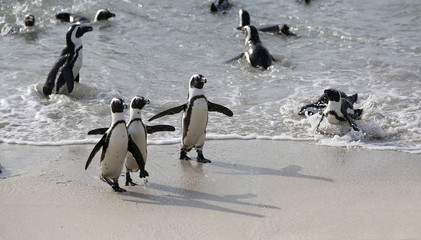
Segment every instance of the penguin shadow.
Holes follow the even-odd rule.
[[[250,203],[243,201],[246,199],[251,199],[257,196],[254,194],[249,194],[227,195],[221,196],[189,189],[164,185],[156,183],[149,183],[147,185],[149,189],[168,193],[165,195],[155,195],[138,192],[126,192],[121,194],[123,195],[132,197],[137,199],[123,199],[123,201],[132,202],[138,204],[145,204],[162,205],[180,207],[188,207],[200,209],[204,209],[229,213],[252,217],[263,218],[265,215],[232,209],[217,204],[217,203],[234,204],[242,206],[268,209],[274,209],[279,210],[279,207],[275,206],[260,204]],[[209,203],[210,201],[216,204]]]
[[[334,182],[334,179],[317,176],[302,174],[299,172],[304,169],[300,166],[293,164],[281,169],[276,169],[252,166],[240,164],[236,164],[223,162],[216,162],[211,163],[217,167],[236,170],[236,172],[230,173],[224,173],[222,174],[243,175],[249,175],[253,176],[260,175],[269,175],[287,177],[292,177],[297,178],[314,180],[330,182]]]

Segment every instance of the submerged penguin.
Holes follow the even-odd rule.
[[[87,169],[97,152],[102,148],[102,152],[100,160],[100,169],[101,173],[100,178],[107,183],[117,192],[123,192],[127,191],[119,187],[118,180],[123,168],[125,158],[129,151],[134,157],[138,165],[141,166],[140,177],[143,178],[149,175],[142,166],[144,167],[144,161],[141,152],[137,146],[129,136],[124,116],[124,109],[127,107],[122,99],[114,98],[110,105],[112,117],[112,123],[101,139],[95,146],[89,156],[85,166],[85,170]]]
[[[325,91],[320,98],[315,102],[306,105],[302,107],[301,108],[298,114],[299,115],[305,115],[309,116],[318,113],[322,114],[323,110],[325,109],[327,105],[329,100]],[[338,90],[339,93],[342,99],[346,99],[347,100],[351,103],[353,104],[357,102],[358,98],[358,94],[357,93],[351,96],[349,96],[345,93],[341,91]]]
[[[276,25],[259,28],[257,28],[258,31],[265,32],[280,34],[282,34],[286,36],[296,36],[296,34],[292,33],[290,30],[289,26],[285,24],[281,25]],[[241,31],[244,26],[250,25],[250,16],[248,12],[246,10],[240,9],[239,12],[239,26],[236,28]]]
[[[143,97],[139,96],[133,98],[130,104],[130,119],[127,125],[128,132],[130,137],[136,145],[140,151],[143,159],[143,163],[146,164],[147,158],[147,134],[151,134],[155,132],[164,131],[175,131],[175,127],[168,125],[164,125],[146,126],[143,122],[141,116],[141,112],[144,106],[151,102]],[[125,185],[128,186],[129,184],[133,186],[136,185],[133,181],[130,176],[130,172],[136,172],[140,169],[145,169],[145,165],[139,167],[138,163],[132,153],[128,152],[125,163],[126,171],[126,181]],[[104,128],[100,128],[91,131],[87,134],[104,134],[108,129]]]
[[[62,51],[60,56],[48,74],[47,79],[43,87],[43,91],[44,95],[49,96],[52,92],[55,86],[57,94],[66,92],[61,88],[66,84],[67,93],[72,93],[74,86],[74,82],[79,82],[79,72],[82,66],[83,59],[82,50],[82,40],[81,38],[85,33],[93,30],[92,26],[81,25],[75,24],[70,27],[66,34],[66,47]]]
[[[261,41],[257,30],[254,26],[248,25],[242,28],[246,36],[245,39],[245,51],[241,54],[225,62],[228,63],[237,60],[243,57],[245,57],[247,61],[254,67],[260,67],[266,69],[270,67],[275,60]]]
[[[67,22],[79,24],[87,23],[91,23],[90,19],[82,15],[69,13],[67,12],[64,12],[56,14],[56,19],[57,19],[63,22]],[[96,13],[95,17],[94,18],[94,22],[100,21],[107,20],[112,17],[115,17],[116,15],[108,10],[109,9],[99,9]]]
[[[11,27],[7,34],[16,34],[20,32],[26,27],[28,28],[36,26],[35,25],[35,16],[31,14],[26,14],[24,20],[24,25],[26,26],[19,25],[15,25]]]
[[[205,96],[203,88],[207,81],[205,77],[196,73],[191,78],[189,82],[189,90],[187,103],[167,110],[157,114],[148,120],[151,121],[166,115],[175,114],[183,111],[182,124],[182,135],[181,144],[180,159],[185,160],[190,160],[192,159],[186,155],[194,146],[197,152],[197,161],[203,163],[210,163],[211,161],[205,158],[202,151],[206,135],[206,129],[208,121],[208,111],[214,111],[219,112],[231,117],[234,114],[231,110],[221,105],[210,102]]]
[[[210,9],[212,13],[222,12],[223,13],[227,10],[232,6],[228,1],[229,0],[215,0],[211,5]]]
[[[351,127],[356,131],[360,131],[356,124],[354,120],[360,118],[362,114],[363,109],[354,109],[352,104],[347,98],[342,98],[340,92],[335,89],[328,89],[324,91],[328,100],[327,106],[323,112],[322,117],[316,128],[317,132],[321,122],[322,122],[325,116],[330,124],[338,125],[342,122],[348,122]]]

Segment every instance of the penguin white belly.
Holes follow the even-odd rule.
[[[106,150],[105,156],[101,162],[101,174],[105,177],[111,179],[117,179],[120,175],[122,171],[124,165],[124,161],[127,154],[128,144],[128,136],[126,127],[124,123],[122,123],[116,126],[115,126],[111,133],[108,146]]]
[[[139,149],[140,150],[145,163],[146,165],[147,155],[147,150],[146,131],[145,127],[140,121],[136,121],[129,125],[130,126],[128,130],[132,139]],[[136,161],[133,156],[129,151],[127,154],[126,161],[125,165],[128,170],[132,172],[135,172],[139,170],[139,167]]]
[[[207,101],[204,99],[199,99],[194,102],[192,107],[191,116],[189,126],[184,126],[184,120],[183,123],[183,129],[187,127],[187,131],[186,135],[183,140],[183,144],[188,147],[193,147],[197,145],[202,145],[204,140],[206,129],[208,118],[208,110]],[[183,120],[186,116],[186,113],[183,114]]]
[[[76,77],[79,73],[82,66],[83,60],[82,50],[81,48],[78,52],[78,55],[75,61],[72,69],[74,79],[75,77],[76,79]]]
[[[337,125],[341,124],[341,122],[334,114],[328,113],[330,112],[334,112],[336,113],[338,117],[343,118],[344,116],[341,111],[341,103],[339,102],[329,101],[328,105],[324,111],[324,113],[327,119],[330,124]]]

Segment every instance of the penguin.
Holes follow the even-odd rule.
[[[91,23],[90,19],[84,16],[78,14],[74,14],[66,12],[63,12],[56,14],[55,18],[63,22],[68,22],[78,24]],[[109,9],[99,9],[96,13],[95,17],[94,18],[94,22],[100,21],[107,20],[112,17],[115,17],[116,15],[108,10]]]
[[[20,32],[25,27],[34,27],[35,25],[35,16],[31,14],[26,14],[24,20],[24,25],[26,26],[19,25],[15,25],[11,27],[7,34],[16,34]]]
[[[290,31],[290,27],[288,25],[284,24],[282,25],[275,25],[261,28],[257,28],[258,31],[263,32],[273,33],[280,34],[287,36],[297,36],[297,35]],[[249,13],[245,10],[240,8],[239,13],[239,25],[236,30],[241,30],[245,26],[250,25],[250,17]]]
[[[211,5],[210,9],[212,13],[215,13],[220,12],[225,13],[225,11],[229,9],[232,5],[227,1],[229,0],[215,0]]]
[[[342,122],[348,122],[352,128],[356,131],[360,131],[355,122],[354,119],[360,119],[363,111],[362,109],[354,109],[352,103],[347,99],[341,97],[340,91],[333,89],[326,89],[324,92],[328,100],[327,106],[324,110],[321,119],[316,128],[317,132],[321,122],[322,122],[325,116],[330,124],[338,125]]]
[[[245,57],[247,61],[254,67],[266,69],[272,66],[272,62],[276,61],[261,41],[257,30],[253,25],[248,25],[243,27],[243,31],[246,35],[245,42],[245,50],[242,54],[225,62],[228,63],[241,58]]]
[[[190,79],[187,103],[167,110],[157,114],[149,119],[149,122],[166,115],[175,114],[183,111],[182,122],[182,132],[180,158],[182,160],[190,160],[192,159],[186,155],[194,146],[197,152],[197,161],[203,163],[210,163],[211,161],[205,158],[202,151],[206,135],[206,129],[208,121],[208,111],[213,112],[214,111],[222,113],[228,116],[233,116],[233,112],[229,109],[221,105],[210,102],[205,96],[203,88],[207,80],[203,75],[195,74]]]
[[[329,101],[325,91],[317,101],[310,104],[308,104],[302,107],[298,113],[298,115],[305,116],[309,116],[318,113],[322,114],[322,113]],[[353,104],[357,102],[358,98],[358,94],[357,93],[353,95],[349,96],[345,93],[341,91],[338,90],[339,94],[340,94],[342,99],[345,99],[349,101],[349,102]]]
[[[74,24],[70,27],[66,34],[66,47],[62,51],[60,56],[48,74],[47,79],[43,87],[43,91],[44,95],[49,96],[53,90],[56,86],[56,93],[59,94],[62,89],[62,86],[66,83],[68,93],[71,93],[74,87],[74,82],[79,82],[79,72],[82,66],[83,55],[82,54],[82,40],[81,38],[85,33],[93,30],[92,26]]]
[[[124,114],[124,109],[127,107],[122,99],[118,98],[114,98],[111,102],[110,106],[112,117],[112,123],[99,142],[94,147],[89,156],[85,166],[85,170],[87,169],[97,152],[102,148],[102,154],[100,160],[100,178],[107,183],[117,192],[125,192],[126,190],[119,187],[118,179],[122,171],[125,159],[128,152],[131,152],[139,166],[144,166],[144,161],[140,151],[129,135],[126,126]],[[140,177],[143,178],[149,175],[146,170],[141,168]]]
[[[143,122],[141,116],[141,111],[145,105],[150,103],[150,101],[141,96],[137,96],[132,99],[130,105],[130,119],[127,125],[129,135],[140,151],[142,155],[145,164],[147,160],[147,134],[150,134],[161,131],[175,131],[175,127],[168,125],[162,125],[146,126]],[[125,185],[128,186],[129,184],[132,186],[136,185],[133,181],[130,176],[130,172],[136,172],[140,169],[145,169],[145,166],[139,167],[137,162],[132,153],[128,152],[125,163],[126,171],[126,181]],[[88,133],[90,135],[99,134],[103,134],[109,129],[105,128],[100,128],[92,130]]]

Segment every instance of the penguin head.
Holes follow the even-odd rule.
[[[250,16],[248,12],[246,10],[240,9],[239,12],[239,27],[238,25],[237,30],[241,30],[244,26],[250,25]]]
[[[250,40],[253,43],[260,41],[257,29],[253,26],[252,25],[248,25],[243,27],[243,31],[246,35],[245,41],[246,45]]]
[[[96,14],[94,20],[95,21],[99,21],[106,20],[112,17],[115,17],[116,15],[108,10],[109,9],[99,9]]]
[[[56,19],[66,22],[70,22],[70,13],[62,12],[63,13],[59,13],[55,15]]]
[[[122,113],[127,107],[123,99],[119,98],[113,98],[110,104],[110,106],[112,113]]]
[[[327,97],[329,101],[333,101],[338,102],[341,100],[341,96],[339,91],[335,89],[326,89],[324,92]]]
[[[199,74],[196,74],[192,76],[190,80],[190,88],[204,89],[203,88],[204,84],[208,81],[207,80],[203,75]]]
[[[143,109],[143,108],[145,105],[150,103],[150,101],[141,96],[137,96],[133,98],[131,102],[130,107],[133,109]]]
[[[25,17],[24,22],[26,27],[27,26],[34,26],[35,24],[35,19],[34,15],[30,14],[27,14]]]
[[[72,45],[70,44],[76,45],[76,43],[79,43],[81,46],[81,42],[80,37],[82,37],[84,33],[88,32],[93,30],[94,29],[90,26],[86,25],[73,24],[69,29],[66,34],[66,39],[67,45]]]

